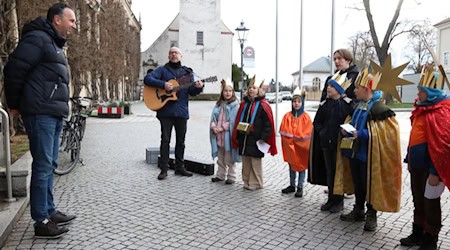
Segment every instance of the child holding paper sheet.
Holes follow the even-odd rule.
[[[295,192],[297,186],[297,192],[295,193],[295,197],[303,197],[303,186],[305,178],[305,171],[308,167],[310,144],[313,129],[310,116],[304,111],[304,103],[305,93],[304,91],[300,92],[298,86],[293,93],[292,102],[292,110],[286,113],[283,118],[280,127],[280,131],[284,161],[289,163],[290,185],[282,190],[282,193],[291,193]],[[295,181],[298,174],[298,184],[296,185]]]
[[[414,207],[414,214],[412,228],[412,234],[407,237],[400,240],[402,246],[413,246],[420,245],[420,249],[437,249],[437,243],[442,221],[440,196],[444,189],[444,184],[450,188],[450,173],[449,166],[450,144],[448,139],[450,135],[450,96],[445,94],[443,89],[446,78],[445,72],[438,67],[440,71],[436,72],[430,67],[423,71],[418,87],[418,98],[415,103],[415,108],[412,112],[411,121],[412,125],[409,142],[407,158],[411,181],[411,189],[413,197]]]
[[[336,213],[343,210],[344,203],[344,199],[343,195],[338,195],[334,194],[334,181],[335,177],[338,137],[340,127],[344,122],[347,116],[351,115],[353,111],[353,101],[345,95],[345,90],[351,85],[351,81],[346,78],[346,73],[337,72],[328,82],[327,87],[327,98],[321,102],[314,120],[314,132],[312,162],[310,169],[310,177],[309,181],[313,184],[326,185],[328,188],[328,200],[320,207],[321,211],[328,211],[332,213]],[[349,123],[345,126],[351,126]]]
[[[264,97],[264,92],[260,87],[261,83],[256,83],[254,76],[250,81],[246,95],[240,105],[233,130],[232,139],[232,146],[239,149],[239,154],[242,155],[242,177],[244,184],[244,188],[248,190],[255,190],[263,188],[263,178],[262,159],[265,154],[265,144],[269,144],[268,153],[274,156],[277,152],[275,137],[275,133],[272,110],[269,104]]]

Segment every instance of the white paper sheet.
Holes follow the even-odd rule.
[[[340,127],[346,131],[346,132],[351,133],[354,131],[356,131],[356,128],[351,125],[352,124],[347,123],[345,124],[341,124]]]
[[[427,179],[425,188],[424,197],[428,199],[436,199],[440,197],[443,192],[445,188],[445,186],[443,182],[439,182],[439,184],[435,186],[431,186],[429,183],[428,179]]]
[[[258,140],[256,143],[258,150],[260,150],[262,153],[267,154],[270,148],[270,145],[268,144],[263,140]]]

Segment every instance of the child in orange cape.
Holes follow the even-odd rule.
[[[305,171],[308,167],[310,144],[313,127],[310,116],[304,111],[304,104],[305,92],[301,93],[298,87],[297,87],[293,94],[292,103],[292,110],[286,113],[283,118],[280,127],[280,131],[284,161],[289,164],[290,182],[289,186],[282,190],[282,193],[291,193],[295,192],[297,187],[297,192],[295,193],[295,197],[303,197],[303,186],[305,179]],[[298,181],[297,185],[295,183],[298,171]]]

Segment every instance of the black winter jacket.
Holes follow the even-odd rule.
[[[68,64],[63,49],[66,40],[58,34],[51,24],[44,17],[40,17],[31,22],[24,25],[21,39],[15,51],[9,56],[9,60],[4,69],[5,81],[5,91],[8,108],[13,109],[19,109],[21,114],[30,115],[49,115],[57,117],[67,117],[68,112],[69,89],[68,85],[70,77],[68,69]]]
[[[315,132],[319,135],[320,145],[320,149],[327,149],[335,151],[337,147],[337,142],[340,131],[340,125],[343,124],[347,116],[352,115],[353,111],[354,103],[352,102],[348,103],[341,98],[337,100],[327,98],[325,102],[321,104],[317,112],[313,123]]]
[[[157,68],[152,72],[147,75],[144,79],[144,84],[155,87],[159,88],[164,89],[164,84],[168,81],[173,79],[178,81],[180,85],[188,84],[194,82],[194,77],[191,69],[187,67],[181,65],[181,63],[170,63],[170,62],[165,65]],[[192,85],[187,88],[183,88],[176,92],[177,97],[177,101],[170,101],[165,104],[162,108],[157,111],[157,117],[180,117],[188,119],[189,117],[189,110],[188,105],[189,95],[194,96],[200,94],[203,90],[203,88],[197,88]]]
[[[353,100],[357,100],[354,92],[355,86],[355,81],[359,73],[359,69],[356,65],[352,65],[346,70],[341,72],[341,74],[347,73],[347,79],[351,79],[352,84],[346,89],[345,94],[350,98]],[[319,101],[323,101],[325,100],[327,96],[327,92],[328,82],[331,78],[333,76],[329,76],[326,80],[322,92],[321,100]]]
[[[255,118],[251,132],[248,134],[244,134],[240,132],[237,132],[237,138],[239,146],[239,154],[241,155],[261,158],[265,156],[257,147],[256,142],[261,139],[267,142],[269,139],[272,130],[272,126],[270,122],[266,113],[261,105],[259,105]],[[244,101],[249,105],[243,111],[244,117],[243,121],[250,123],[252,117],[249,114],[251,103],[248,97],[244,97]],[[236,123],[240,122],[240,117],[236,117]],[[254,100],[258,102],[259,97]]]

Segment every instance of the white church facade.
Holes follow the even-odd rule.
[[[168,52],[171,46],[179,47],[183,55],[182,64],[192,68],[199,79],[203,79],[212,76],[217,76],[219,81],[215,83],[205,83],[204,93],[219,93],[220,89],[220,79],[231,79],[232,71],[232,51],[233,33],[221,20],[221,0],[180,0],[180,11],[174,19],[163,32],[148,49],[141,53],[141,81],[149,68],[154,68],[156,65],[161,66],[168,62]]]

